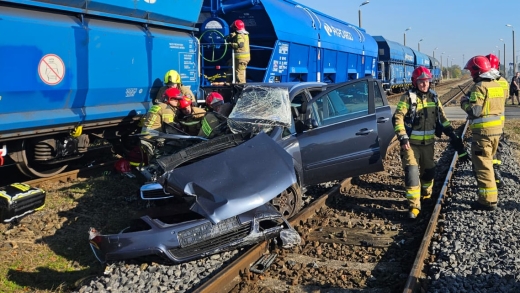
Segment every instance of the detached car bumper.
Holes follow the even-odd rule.
[[[97,259],[101,262],[133,258],[151,255],[157,255],[176,263],[184,262],[225,251],[254,244],[266,239],[270,239],[279,236],[282,230],[289,229],[296,233],[287,221],[268,203],[257,208],[221,221],[213,225],[209,220],[202,218],[188,220],[178,223],[167,224],[159,219],[148,216],[143,216],[131,226],[117,234],[103,235],[92,227],[89,232],[89,239],[92,250]]]

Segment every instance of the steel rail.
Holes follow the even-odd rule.
[[[448,186],[454,171],[454,169],[458,159],[458,153],[455,151],[449,169],[446,176],[438,198],[431,216],[427,227],[411,270],[404,288],[403,293],[411,293],[416,292],[418,284],[420,285],[421,274],[423,270],[425,260],[427,256],[432,237],[437,227],[438,220],[444,199],[447,195]],[[467,119],[461,136],[463,138],[467,130],[469,123]],[[459,94],[448,100],[445,104],[449,103],[457,97],[463,96],[461,92]]]
[[[268,247],[267,241],[264,241],[256,245],[234,261],[195,290],[192,293],[213,293],[228,292],[239,283],[241,275],[248,274],[250,266],[263,255]],[[329,196],[343,189],[348,189],[351,185],[351,178],[346,178],[339,184],[334,186],[316,200],[306,207],[288,221],[291,225],[296,226],[311,217],[324,206]]]

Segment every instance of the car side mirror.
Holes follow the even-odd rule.
[[[316,120],[312,118],[310,118],[305,120],[305,128],[308,129],[313,129],[318,127],[319,126]]]

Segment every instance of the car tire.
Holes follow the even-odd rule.
[[[283,192],[273,199],[272,198],[271,203],[277,211],[281,213],[284,218],[289,219],[299,212],[302,207],[303,202],[302,195],[302,191],[300,186],[297,182],[289,187]]]

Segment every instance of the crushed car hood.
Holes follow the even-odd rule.
[[[292,158],[284,149],[263,132],[240,145],[213,156],[188,165],[174,169],[163,174],[159,181],[167,189],[173,189],[177,192],[196,197],[190,209],[209,219],[214,225],[220,221],[256,208],[268,202],[296,182],[296,178]]]

